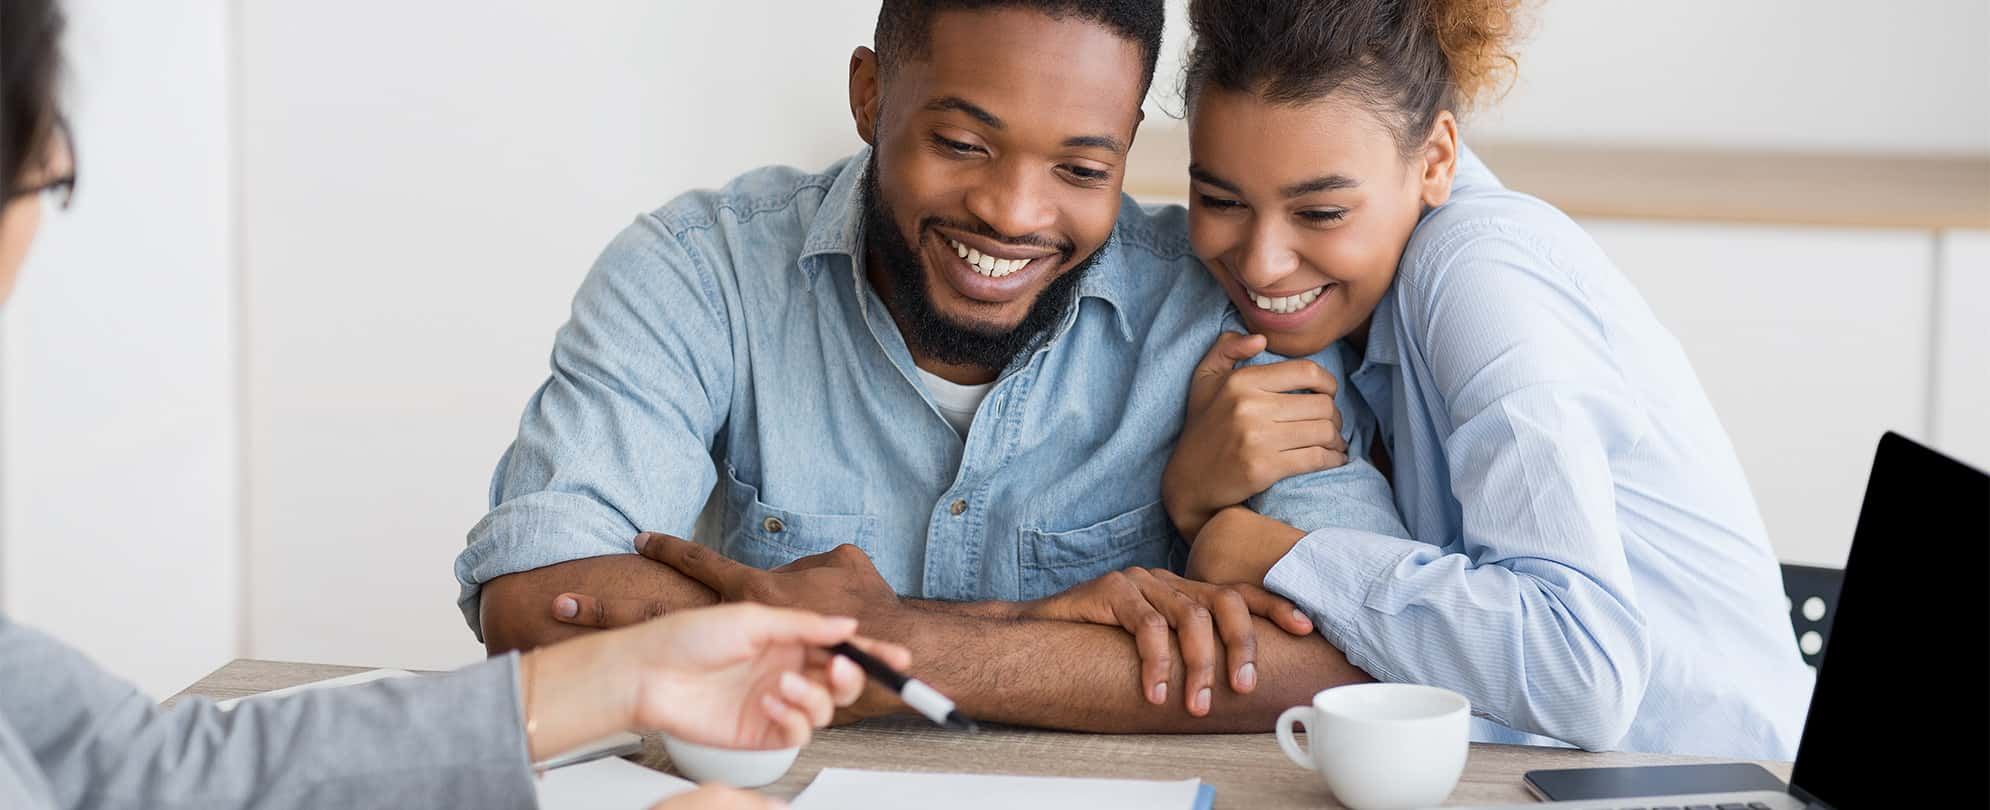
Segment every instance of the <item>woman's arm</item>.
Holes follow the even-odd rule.
[[[1652,660],[1617,521],[1610,455],[1634,447],[1645,426],[1618,371],[1603,327],[1575,284],[1528,235],[1493,224],[1462,232],[1412,280],[1397,280],[1404,353],[1420,354],[1447,412],[1431,416],[1450,428],[1444,447],[1452,496],[1460,511],[1458,536],[1414,541],[1332,526],[1310,532],[1267,574],[1266,586],[1300,603],[1349,660],[1381,679],[1435,684],[1466,693],[1476,710],[1514,729],[1547,735],[1590,749],[1610,748],[1622,739],[1643,699]]]
[[[391,679],[348,689],[308,692],[281,699],[245,701],[229,713],[198,697],[163,711],[140,691],[97,667],[78,652],[38,632],[0,619],[0,713],[27,744],[63,808],[345,808],[390,803],[402,806],[533,807],[535,799],[520,717],[515,656],[492,659],[453,673],[415,679]]]
[[[865,683],[858,667],[819,648],[853,637],[856,622],[752,604],[693,611],[536,650],[525,660],[509,654],[445,674],[242,702],[229,712],[197,697],[163,711],[138,691],[43,634],[0,620],[0,713],[26,743],[64,808],[167,808],[532,807],[536,802],[530,763],[616,731],[657,728],[702,744],[741,748],[774,748],[805,743],[811,728],[829,723],[834,705],[854,702]],[[904,649],[857,638],[853,640],[902,670],[912,662]]]

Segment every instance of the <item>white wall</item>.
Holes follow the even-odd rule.
[[[1535,15],[1535,31],[1520,53],[1519,82],[1499,107],[1474,120],[1483,135],[1509,139],[1845,151],[1990,154],[1990,4],[1979,0],[1900,0],[1879,4],[1855,0],[1547,0]]]
[[[71,3],[69,112],[76,132],[81,186],[70,212],[50,215],[0,327],[0,604],[14,618],[62,637],[155,695],[166,696],[233,657],[237,651],[238,543],[235,290],[231,235],[231,129],[228,117],[228,17],[223,0],[160,4],[91,0]]]
[[[556,4],[518,0],[461,6],[394,2],[250,4],[244,7],[244,210],[247,313],[251,652],[254,656],[441,667],[481,655],[455,608],[451,561],[486,508],[486,483],[529,394],[544,377],[552,336],[593,256],[634,216],[693,186],[717,184],[754,165],[778,162],[818,167],[857,148],[843,92],[849,49],[868,42],[876,8],[871,2],[687,4],[636,2]]]

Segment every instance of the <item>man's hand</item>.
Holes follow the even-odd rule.
[[[1163,495],[1170,517],[1185,538],[1196,539],[1204,524],[1221,508],[1239,504],[1285,477],[1345,465],[1347,444],[1340,432],[1341,419],[1333,400],[1340,383],[1311,360],[1292,360],[1238,369],[1235,364],[1254,356],[1265,347],[1262,336],[1223,333],[1200,362],[1192,377],[1183,431],[1163,476]]]
[[[1218,652],[1216,638],[1220,635],[1227,656],[1230,687],[1239,694],[1248,694],[1257,687],[1255,635],[1251,616],[1263,616],[1288,632],[1300,636],[1311,634],[1311,622],[1290,602],[1252,585],[1221,586],[1185,579],[1166,570],[1135,567],[1109,573],[1061,593],[1023,605],[1021,617],[1101,624],[1120,627],[1134,635],[1141,660],[1141,691],[1150,704],[1166,703],[1166,687],[1173,663],[1171,635],[1177,636],[1187,682],[1182,699],[1189,714],[1199,717],[1209,714]]]

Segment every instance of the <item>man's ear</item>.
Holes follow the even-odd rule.
[[[1455,175],[1458,156],[1457,120],[1450,110],[1440,110],[1420,151],[1422,166],[1420,181],[1420,195],[1426,207],[1436,207],[1448,201]]]
[[[853,121],[859,136],[865,143],[875,147],[877,141],[876,127],[881,91],[879,76],[879,62],[877,54],[868,47],[859,46],[852,53],[849,68],[849,99]]]

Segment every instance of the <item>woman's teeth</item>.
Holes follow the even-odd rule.
[[[948,243],[968,265],[982,275],[995,278],[1001,278],[1017,271],[1030,263],[1030,259],[1000,259],[983,254],[956,241],[949,239]]]
[[[1289,314],[1300,310],[1315,301],[1327,289],[1324,285],[1296,295],[1274,298],[1261,295],[1252,295],[1252,300],[1258,308],[1277,314]]]

